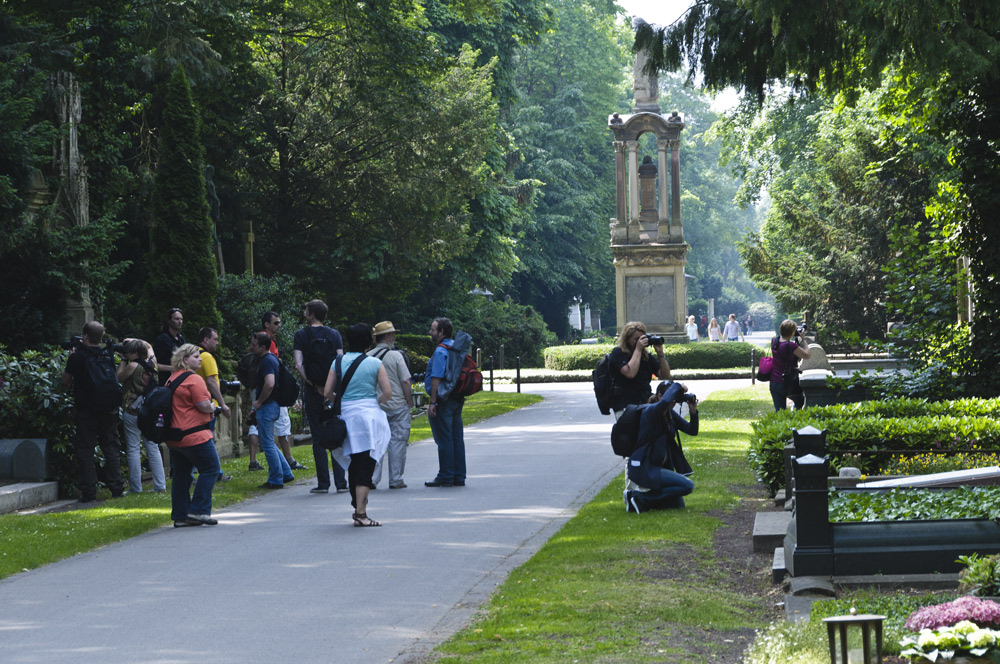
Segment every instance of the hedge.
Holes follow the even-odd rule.
[[[975,444],[986,450],[1000,447],[1000,399],[969,399],[930,403],[917,399],[901,399],[863,402],[772,413],[753,423],[753,430],[748,455],[749,463],[760,481],[764,482],[773,494],[784,485],[784,446],[792,441],[792,429],[799,429],[810,425],[827,431],[827,442],[832,472],[838,472],[841,465],[859,467],[864,474],[877,474],[885,455],[863,453],[893,450],[938,451],[946,452],[968,450]]]
[[[756,352],[755,357],[760,357],[763,352],[760,348],[746,342],[730,342],[720,343],[701,342],[695,343],[664,346],[664,353],[672,369],[726,369],[738,367],[751,367],[751,352]],[[555,370],[593,370],[600,359],[615,347],[611,344],[574,345],[549,347],[545,349],[545,368]]]

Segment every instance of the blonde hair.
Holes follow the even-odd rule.
[[[632,352],[635,350],[627,347],[628,340],[633,336],[636,331],[639,331],[646,335],[646,330],[645,325],[641,322],[632,321],[625,324],[618,338],[618,346],[626,353]]]
[[[709,327],[719,327],[718,321],[714,316],[709,323]]]
[[[689,315],[688,318],[688,322],[690,323],[694,323],[696,319],[694,315]]]
[[[182,371],[187,369],[184,362],[189,356],[200,355],[201,351],[198,347],[192,344],[182,344],[173,354],[171,358],[171,367],[176,371]]]

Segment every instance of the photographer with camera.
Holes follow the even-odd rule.
[[[776,412],[786,408],[786,398],[791,399],[796,410],[801,409],[804,405],[804,398],[799,381],[798,359],[810,359],[811,353],[804,335],[806,330],[805,326],[797,326],[794,321],[785,319],[779,328],[780,337],[776,336],[771,340],[772,366],[769,388],[773,403]]]
[[[663,337],[647,335],[645,325],[640,322],[627,322],[623,328],[618,339],[618,346],[611,351],[609,358],[613,387],[610,405],[617,419],[624,408],[630,404],[643,404],[647,402],[652,393],[650,383],[654,374],[663,380],[670,380],[670,367],[663,353]],[[647,351],[651,344],[657,355],[652,355]]]
[[[204,327],[199,330],[196,343],[201,357],[201,363],[196,372],[203,379],[212,399],[212,404],[216,409],[215,413],[220,413],[228,418],[232,415],[230,409],[225,403],[218,375],[218,365],[213,355],[218,349],[220,340],[217,330],[209,327]],[[217,415],[213,414],[209,423],[209,429],[214,437],[214,431]],[[218,482],[226,482],[231,480],[232,476],[219,472]],[[233,382],[224,382],[228,389],[232,389]],[[239,389],[239,383],[235,382],[235,390]]]
[[[678,431],[694,436],[698,434],[698,421],[697,398],[688,392],[685,385],[667,381],[659,384],[656,393],[652,396],[640,415],[637,447],[629,458],[627,473],[627,484],[623,496],[627,512],[640,513],[657,509],[683,508],[685,504],[682,497],[693,492],[694,484],[688,477],[693,472],[683,453]],[[687,402],[691,421],[685,420],[673,407]]]
[[[126,443],[126,451],[129,474],[129,491],[135,493],[142,492],[141,444],[145,446],[153,481],[153,491],[160,493],[166,491],[166,481],[162,454],[158,444],[146,440],[141,434],[137,421],[139,400],[145,393],[150,381],[157,382],[157,373],[155,355],[151,345],[140,339],[125,339],[119,354],[122,358],[117,371],[117,376],[123,387],[122,405],[124,410],[123,420]]]
[[[96,500],[97,486],[97,472],[95,464],[95,445],[101,446],[106,462],[104,468],[106,482],[114,499],[124,495],[124,487],[119,460],[118,413],[122,398],[122,391],[116,375],[115,359],[110,349],[101,347],[105,327],[98,320],[84,324],[79,345],[73,344],[62,378],[63,389],[73,389],[75,406],[76,434],[74,449],[78,465],[77,485],[81,495],[78,502],[87,503]]]

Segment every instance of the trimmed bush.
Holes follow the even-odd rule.
[[[930,403],[917,399],[897,399],[889,401],[875,401],[811,408],[795,412],[784,410],[770,414],[754,423],[748,456],[750,465],[760,481],[765,482],[772,494],[785,484],[783,452],[784,446],[792,441],[792,430],[810,425],[827,431],[827,445],[833,473],[846,465],[858,467],[866,474],[878,474],[881,463],[888,460],[888,455],[862,453],[894,450],[935,451],[947,452],[969,450],[975,445],[985,450],[1000,447],[1000,399],[963,399],[947,402]]]
[[[762,351],[752,344],[743,342],[711,343],[700,342],[696,343],[665,346],[664,353],[672,369],[727,369],[741,367],[749,367],[751,363],[751,351],[756,352],[755,357],[760,357]],[[579,345],[550,347],[545,349],[545,369],[570,370],[593,369],[601,358],[612,350],[613,344],[604,345]]]

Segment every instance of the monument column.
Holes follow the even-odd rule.
[[[639,216],[639,194],[638,171],[638,152],[639,146],[638,141],[625,141],[628,151],[628,174],[629,196],[629,221],[630,225],[638,222]]]
[[[620,223],[624,223],[627,221],[626,212],[626,181],[627,176],[626,172],[625,155],[626,145],[624,141],[613,141],[613,145],[615,153],[616,183],[616,220]]]
[[[668,141],[671,151],[671,166],[670,170],[671,182],[671,198],[670,234],[672,242],[683,243],[683,229],[681,217],[680,194],[680,163],[679,158],[680,142],[679,138]]]
[[[659,174],[658,191],[658,213],[657,242],[662,243],[666,243],[670,241],[669,219],[668,212],[668,198],[667,175],[668,171],[667,162],[667,153],[668,143],[664,140],[657,140],[658,156],[658,170]]]

